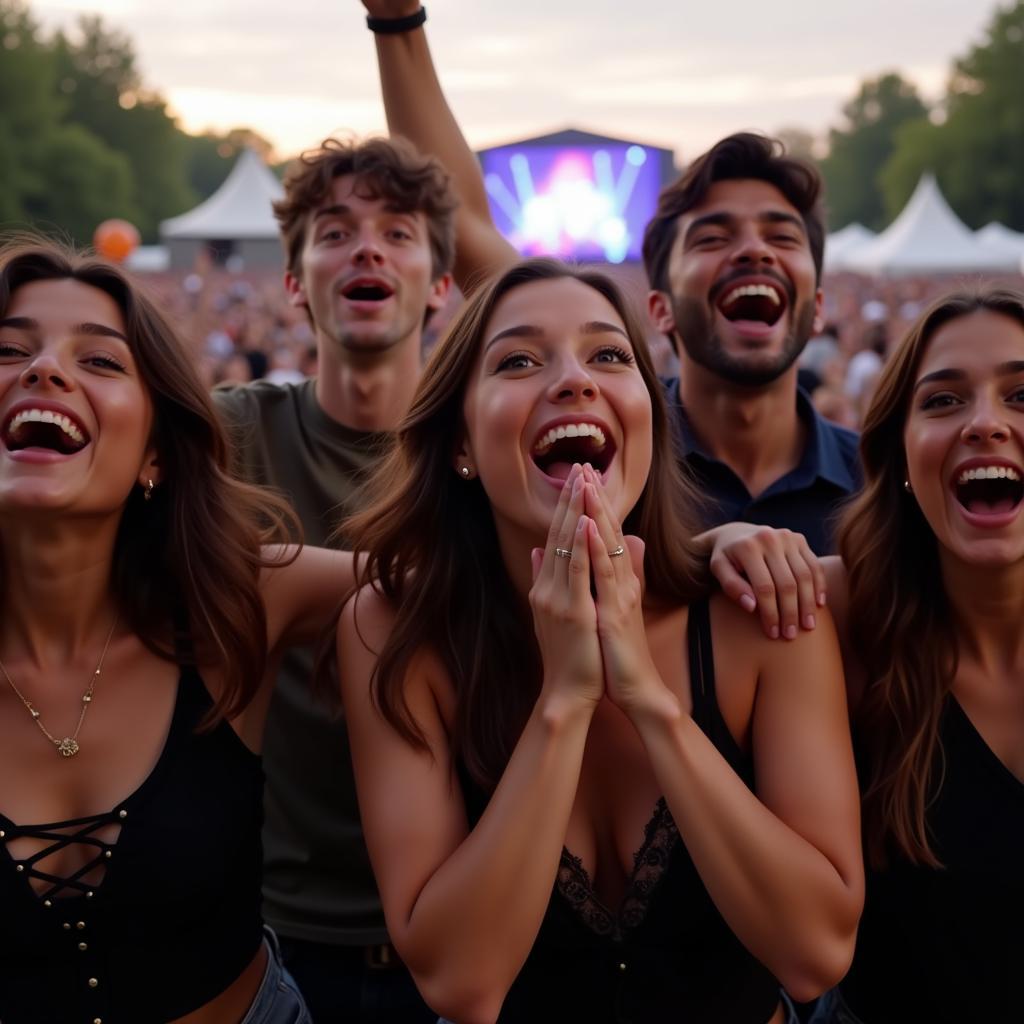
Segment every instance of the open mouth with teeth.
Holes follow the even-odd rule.
[[[535,442],[531,454],[534,462],[543,473],[552,478],[563,480],[567,478],[574,463],[588,463],[598,472],[603,474],[610,465],[615,453],[615,442],[607,437],[603,429],[595,424],[581,422],[562,424],[548,429]]]
[[[393,295],[393,290],[381,282],[356,281],[344,288],[342,294],[347,300],[358,302],[382,302],[389,298]]]
[[[957,500],[970,514],[991,515],[1012,512],[1024,499],[1024,481],[1016,469],[1006,466],[983,466],[962,470],[955,483],[954,492]]]
[[[780,288],[769,284],[759,283],[757,284],[744,284],[726,288],[717,304],[718,309],[726,319],[733,323],[746,322],[773,325],[778,321],[785,311],[787,303],[784,291]]]
[[[90,441],[83,427],[66,415],[49,410],[33,409],[23,409],[7,419],[0,434],[0,439],[9,451],[18,451],[30,448],[50,450],[61,454],[70,455],[82,450]]]

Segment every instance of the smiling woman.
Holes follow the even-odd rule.
[[[288,515],[277,501],[228,477],[225,438],[186,349],[157,309],[119,268],[34,238],[0,249],[0,742],[0,1016],[6,1024],[66,1024],[70,1021],[179,1021],[183,1024],[296,1024],[309,1019],[262,928],[259,909],[262,778],[258,753],[269,693],[263,670],[281,647],[317,634],[352,580],[350,557],[307,549],[264,555],[260,540],[281,529]]]
[[[1024,295],[1004,290],[947,295],[926,312],[886,366],[865,422],[862,440],[866,485],[841,528],[841,548],[849,577],[850,652],[857,652],[851,703],[863,770],[865,842],[869,865],[867,898],[852,969],[840,988],[847,1007],[829,1005],[819,1019],[838,1022],[908,1020],[946,1022],[1014,1020],[1019,1014],[1019,965],[1024,956],[1019,917],[1024,898],[1024,701],[1021,686],[1024,667]]]
[[[513,267],[479,290],[435,351],[394,449],[372,482],[370,506],[345,529],[367,559],[363,587],[347,605],[339,625],[338,654],[363,824],[392,939],[430,1006],[452,1020],[728,1021],[762,1024],[787,1020],[778,985],[805,999],[838,980],[848,964],[862,898],[856,791],[836,644],[829,622],[785,645],[767,640],[746,613],[712,597],[692,545],[695,496],[673,457],[664,402],[641,331],[614,284],[600,274],[535,259]]]

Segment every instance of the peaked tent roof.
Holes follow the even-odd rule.
[[[1014,231],[997,222],[992,222],[976,232],[975,237],[986,247],[996,252],[1014,254],[1022,263],[1024,268],[1024,233]]]
[[[892,224],[874,239],[850,253],[846,261],[848,269],[870,274],[885,276],[966,272],[973,271],[1017,271],[1020,261],[985,247],[956,215],[945,200],[933,175],[927,172],[922,177],[911,198]]]
[[[824,260],[825,264],[825,270],[829,272],[840,271],[847,269],[846,257],[860,246],[876,237],[876,233],[858,223],[854,222],[839,230],[828,235],[826,239]]]
[[[254,150],[247,148],[242,151],[228,176],[215,193],[190,211],[160,223],[160,239],[265,239],[278,237],[278,227],[270,204],[284,195],[281,184]]]

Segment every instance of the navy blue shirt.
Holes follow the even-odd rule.
[[[754,498],[733,470],[707,452],[694,435],[680,400],[678,378],[663,380],[669,413],[684,460],[708,502],[704,516],[706,528],[711,528],[727,522],[744,521],[803,533],[812,549],[818,556],[835,553],[835,528],[838,515],[845,501],[861,487],[862,477],[858,456],[858,435],[821,417],[804,391],[797,391],[797,412],[807,432],[805,447],[799,464]]]

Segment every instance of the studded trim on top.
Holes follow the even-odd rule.
[[[121,808],[94,816],[38,825],[6,825],[0,832],[0,841],[9,844],[12,840],[25,837],[46,841],[48,844],[24,860],[13,858],[16,873],[25,875],[27,881],[33,879],[49,883],[50,887],[40,892],[29,886],[46,907],[50,907],[54,898],[63,898],[72,893],[92,898],[99,884],[82,882],[83,878],[99,867],[105,868],[113,857],[116,844],[106,842],[93,833],[110,824],[122,824],[128,812]],[[94,848],[95,854],[71,875],[63,877],[41,870],[37,865],[59,850],[77,844]]]

